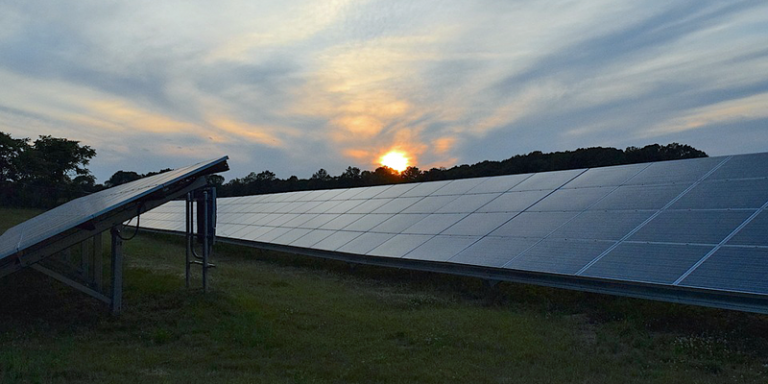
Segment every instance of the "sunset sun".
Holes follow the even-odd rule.
[[[399,172],[404,171],[408,166],[408,159],[404,153],[396,151],[391,151],[380,158],[380,162],[382,165],[393,169]]]

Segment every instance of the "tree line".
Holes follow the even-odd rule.
[[[706,153],[684,144],[673,143],[666,145],[653,144],[641,148],[629,147],[623,150],[609,147],[580,148],[576,150],[547,153],[536,151],[523,155],[517,155],[501,161],[484,161],[471,165],[465,164],[447,168],[434,168],[424,171],[416,167],[409,167],[401,173],[387,167],[379,167],[372,171],[364,170],[350,166],[338,176],[332,176],[324,169],[320,169],[307,179],[301,179],[295,176],[280,180],[272,171],[252,172],[245,177],[232,179],[225,183],[224,177],[217,175],[208,176],[209,182],[217,187],[219,196],[226,197],[320,189],[346,188],[401,183],[430,181],[551,171],[701,157],[707,157]],[[96,154],[95,150],[76,141],[48,136],[41,136],[34,141],[28,138],[16,139],[0,131],[0,205],[49,208],[78,197],[104,189],[170,170],[166,169],[145,174],[122,170],[116,172],[103,184],[96,184],[94,177],[86,167]]]
[[[300,179],[295,176],[284,179],[277,178],[275,174],[268,170],[258,173],[253,172],[242,178],[235,178],[225,183],[223,177],[215,175],[208,180],[217,186],[218,195],[223,197],[275,193],[306,190],[358,187],[400,183],[445,180],[575,169],[702,157],[707,157],[706,153],[688,145],[672,143],[667,145],[652,144],[641,148],[629,147],[624,150],[608,147],[581,148],[576,150],[547,153],[536,151],[523,155],[517,155],[501,161],[484,161],[471,165],[465,164],[447,168],[434,168],[424,171],[416,167],[409,167],[401,173],[387,167],[380,167],[372,171],[362,171],[358,168],[350,166],[338,176],[332,176],[324,169],[320,169],[308,179]]]

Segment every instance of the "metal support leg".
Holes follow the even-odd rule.
[[[208,232],[209,224],[209,207],[208,200],[210,196],[208,191],[203,191],[203,200],[205,203],[203,206],[204,213],[203,217],[204,219],[202,224],[206,230],[205,235],[203,238],[203,242],[202,273],[202,281],[203,291],[207,293],[207,281],[209,265],[209,255],[210,251],[209,242],[209,236]],[[199,222],[198,225],[202,225]]]
[[[193,250],[192,247],[194,246],[193,239],[193,196],[192,192],[188,192],[186,200],[186,231],[185,235],[186,245],[185,277],[185,285],[188,290],[190,286],[190,276],[191,258]]]
[[[94,287],[97,291],[101,291],[103,287],[103,271],[102,248],[102,235],[103,234],[99,233],[92,237],[93,244],[92,245],[92,274],[92,279]]]
[[[112,314],[120,314],[122,307],[123,271],[122,239],[118,236],[120,232],[117,226],[111,229],[111,235],[112,279],[112,287],[111,308]]]

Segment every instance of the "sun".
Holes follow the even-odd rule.
[[[396,151],[391,151],[381,157],[380,162],[382,165],[393,169],[399,172],[406,170],[408,166],[408,159],[404,153]]]

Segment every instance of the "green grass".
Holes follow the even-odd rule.
[[[0,281],[0,383],[414,383],[648,383],[719,383],[726,382],[765,383],[768,379],[768,318],[764,316],[513,284],[487,288],[474,279],[348,264],[226,245],[217,245],[211,293],[183,289],[183,243],[174,236],[142,235],[125,244],[126,259],[124,313],[117,317],[110,316],[105,305],[32,271],[21,271]],[[2,210],[2,221],[21,221],[26,214],[18,210],[9,216]]]

